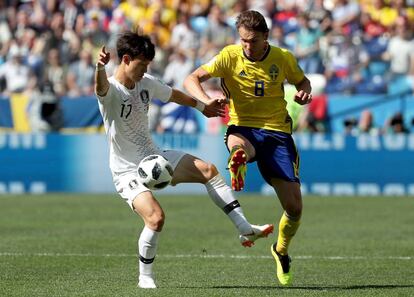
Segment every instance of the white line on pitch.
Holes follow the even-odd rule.
[[[136,257],[136,254],[104,254],[82,253],[29,253],[7,252],[0,252],[0,257],[71,257]],[[360,256],[322,256],[302,255],[292,257],[295,259],[307,260],[310,259],[335,260],[367,260],[378,259],[401,260],[414,260],[414,256],[386,256],[382,257],[378,256],[374,257]],[[163,258],[213,258],[248,259],[269,259],[273,257],[269,256],[241,255],[236,255],[214,254],[202,253],[204,254],[161,254],[156,256]]]

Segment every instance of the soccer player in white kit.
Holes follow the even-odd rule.
[[[148,126],[148,111],[150,100],[157,98],[165,102],[171,102],[196,108],[208,117],[224,115],[224,104],[216,100],[205,102],[198,101],[178,90],[172,88],[150,75],[146,74],[149,63],[153,60],[155,53],[154,46],[148,37],[132,32],[125,32],[117,39],[117,53],[120,63],[114,76],[107,78],[105,67],[111,56],[102,46],[96,65],[95,82],[95,90],[108,139],[110,151],[110,167],[117,192],[143,220],[145,225],[138,239],[139,267],[138,286],[142,288],[156,288],[155,280],[152,266],[156,253],[158,238],[164,223],[164,213],[160,205],[150,190],[138,182],[137,169],[139,162],[145,157],[151,154],[159,154],[168,159],[174,169],[172,185],[183,183],[199,183],[204,184],[213,202],[224,211],[239,231],[241,244],[245,246],[252,246],[255,240],[261,237],[265,237],[273,231],[273,224],[268,224],[259,226],[250,224],[245,217],[239,203],[234,197],[232,191],[214,165],[206,162],[196,157],[180,151],[162,150],[154,144]]]

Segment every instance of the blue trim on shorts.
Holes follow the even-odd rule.
[[[292,135],[284,132],[248,127],[232,125],[228,127],[225,139],[226,147],[227,143],[228,135],[237,133],[243,135],[253,146],[256,152],[256,156],[248,161],[250,162],[248,163],[256,161],[261,174],[268,184],[272,185],[270,182],[272,178],[279,178],[287,181],[300,183],[299,172],[300,159]]]

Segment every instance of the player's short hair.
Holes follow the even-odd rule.
[[[129,55],[132,59],[136,58],[140,56],[144,57],[146,60],[153,60],[155,53],[155,49],[154,45],[151,40],[148,36],[133,32],[126,32],[121,34],[117,41],[116,47],[117,49],[117,54],[120,62],[122,59],[123,55]]]
[[[263,15],[256,11],[252,10],[242,12],[237,18],[236,21],[236,28],[238,29],[243,26],[246,30],[253,31],[265,33],[269,32],[269,29]]]

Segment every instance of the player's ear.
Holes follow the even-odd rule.
[[[264,33],[264,40],[268,40],[269,34],[269,32],[265,32],[267,33]]]
[[[124,62],[124,64],[130,65],[129,64],[132,60],[130,56],[128,55],[123,55],[122,58],[122,62]]]

